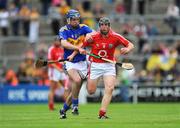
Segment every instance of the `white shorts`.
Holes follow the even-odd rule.
[[[90,71],[89,78],[92,79],[96,79],[102,76],[106,76],[111,75],[116,76],[116,73],[115,64],[109,63],[98,63],[92,62],[90,65]]]
[[[87,75],[87,70],[88,66],[87,61],[82,61],[75,63],[71,63],[73,62],[66,61],[65,66],[65,68],[67,71],[71,69],[75,69],[79,71],[81,74],[79,75],[84,75],[81,77],[86,77]]]
[[[61,80],[65,80],[67,77],[64,72],[61,72],[54,68],[49,68],[48,71],[49,80],[57,81],[57,82]]]

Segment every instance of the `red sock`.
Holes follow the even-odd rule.
[[[48,106],[49,106],[49,110],[54,110],[54,103],[49,103]]]
[[[99,114],[100,117],[105,115],[106,113],[106,111],[102,110],[101,111],[100,109]]]

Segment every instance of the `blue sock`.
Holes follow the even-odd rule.
[[[70,105],[69,107],[66,103],[64,103],[63,108],[64,111],[66,111],[70,109]]]
[[[78,99],[74,99],[73,97],[72,102],[73,107],[78,107]]]

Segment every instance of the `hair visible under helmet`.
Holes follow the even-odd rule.
[[[60,39],[58,35],[57,34],[54,38],[54,41],[59,41]]]
[[[57,48],[58,47],[61,45],[59,36],[58,35],[54,37],[54,44]]]
[[[68,22],[69,22],[71,18],[80,18],[80,13],[76,10],[72,9],[68,11],[66,15],[66,18]]]
[[[99,26],[102,24],[108,24],[109,27],[110,25],[110,19],[106,17],[101,17],[103,18],[100,18],[99,22]]]

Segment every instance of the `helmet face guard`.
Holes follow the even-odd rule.
[[[110,26],[110,19],[106,17],[104,17],[100,19],[98,24],[99,24],[100,27],[102,24],[108,24],[106,25]]]

